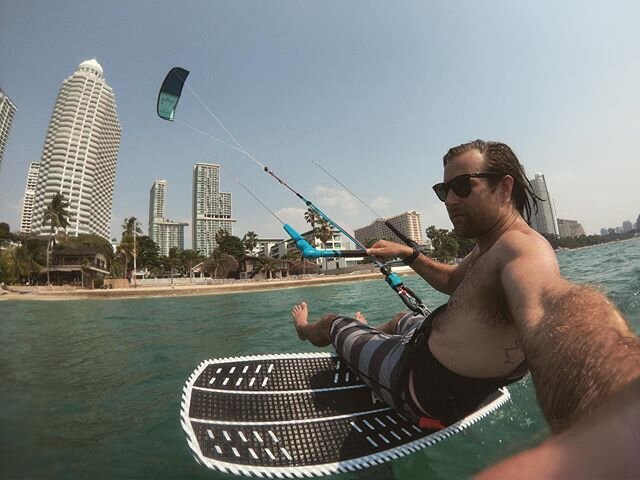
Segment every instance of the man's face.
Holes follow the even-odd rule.
[[[460,197],[450,188],[445,201],[446,208],[452,222],[455,233],[464,238],[478,238],[491,229],[498,219],[499,211],[499,204],[495,190],[489,184],[487,178],[469,178],[471,189],[470,194],[466,197]],[[472,150],[450,160],[444,168],[444,182],[448,182],[460,175],[486,172],[486,163],[481,154],[476,150]]]

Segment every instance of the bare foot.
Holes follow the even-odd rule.
[[[363,323],[367,324],[367,321],[365,316],[358,311],[358,312],[355,313],[354,318],[359,321]]]
[[[302,302],[299,304],[294,306],[292,310],[292,315],[295,327],[298,335],[301,340],[306,340],[303,330],[308,324],[308,308],[306,302]]]

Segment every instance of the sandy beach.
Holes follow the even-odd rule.
[[[86,290],[77,288],[63,287],[23,287],[9,286],[0,292],[0,301],[21,300],[47,300],[118,299],[129,298],[183,296],[192,295],[215,295],[250,292],[323,285],[376,279],[383,280],[382,274],[376,272],[330,276],[320,276],[301,279],[282,279],[251,281],[237,281],[229,283],[206,285],[189,284],[158,286],[143,286],[124,288]]]

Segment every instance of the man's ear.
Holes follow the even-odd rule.
[[[498,186],[498,190],[500,195],[500,200],[503,202],[509,202],[511,198],[512,193],[514,184],[514,178],[510,175],[505,175],[500,181]]]

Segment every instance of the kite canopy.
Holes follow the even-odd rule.
[[[186,79],[189,74],[188,70],[178,67],[173,67],[165,78],[159,92],[157,104],[157,113],[161,118],[169,121],[173,121],[176,108]]]

